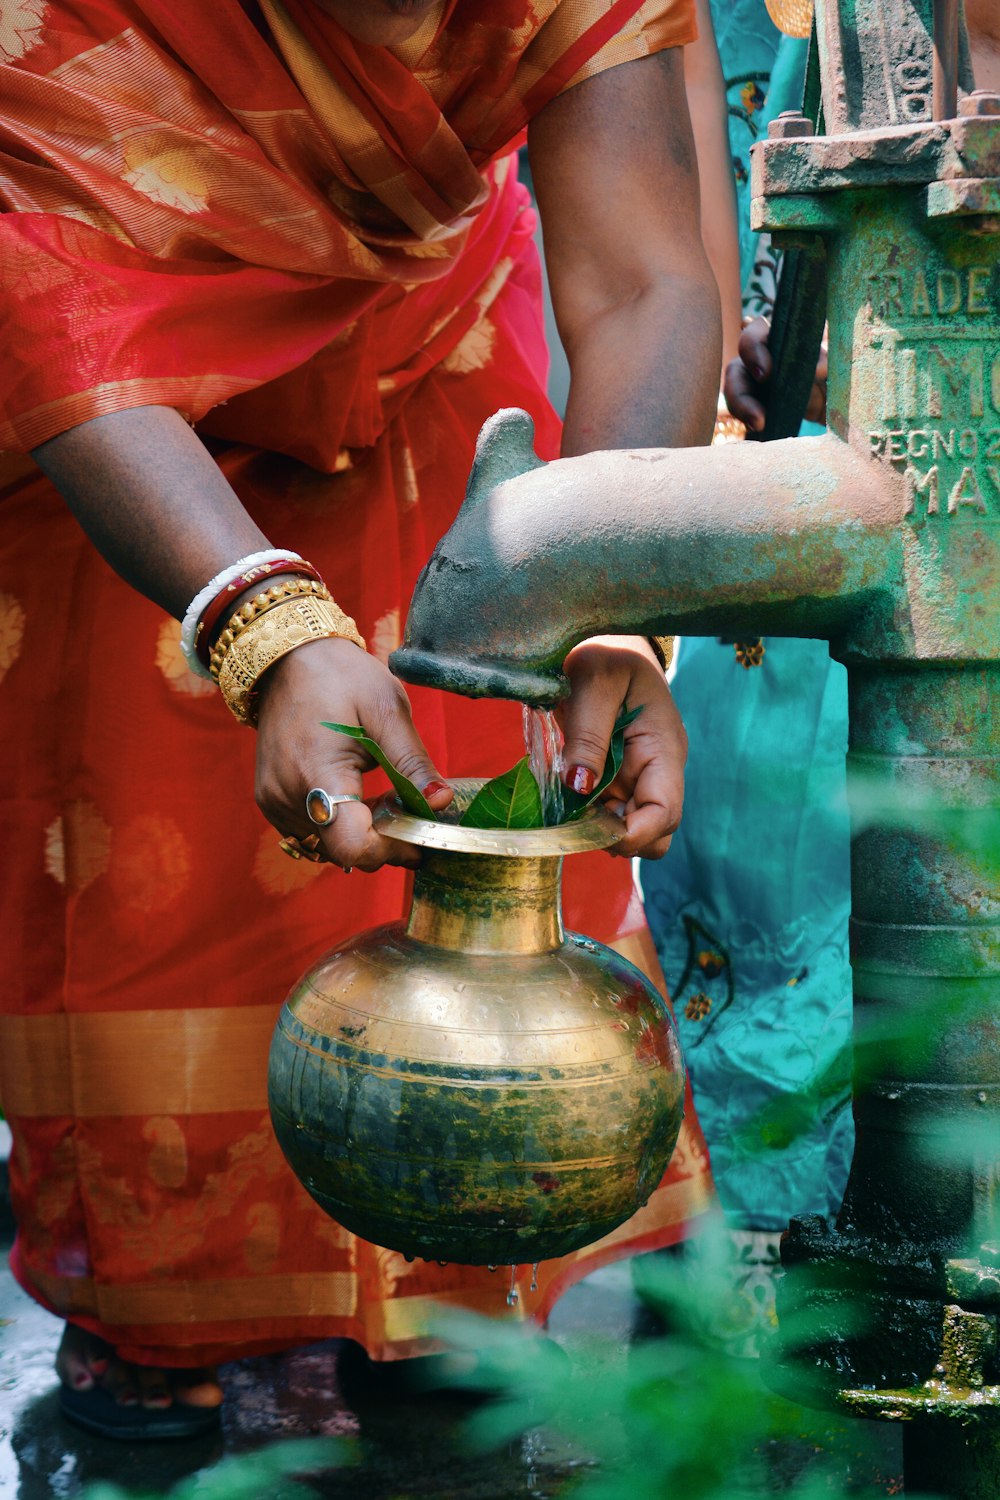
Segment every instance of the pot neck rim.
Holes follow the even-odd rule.
[[[545,859],[609,848],[623,836],[624,826],[621,820],[599,805],[591,806],[575,821],[547,827],[528,829],[489,829],[467,828],[446,819],[453,808],[448,808],[442,820],[423,819],[406,813],[393,792],[380,798],[373,808],[373,823],[376,831],[384,836],[428,849],[498,858]],[[465,806],[486,780],[469,778],[451,781],[456,791],[455,805]]]

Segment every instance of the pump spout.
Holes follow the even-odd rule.
[[[727,445],[723,448],[601,452],[541,465],[531,449],[531,419],[519,411],[498,412],[484,427],[466,500],[454,524],[438,544],[415,589],[402,646],[391,658],[392,669],[405,680],[477,696],[498,696],[549,705],[567,693],[561,665],[571,646],[594,633],[646,634],[663,633],[812,636],[835,640],[862,627],[868,643],[892,631],[903,566],[900,539],[905,500],[898,475],[868,461],[834,435],[762,445]]]

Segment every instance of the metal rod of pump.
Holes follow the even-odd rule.
[[[932,110],[934,120],[953,119],[957,113],[959,0],[934,0],[933,15],[933,42]]]

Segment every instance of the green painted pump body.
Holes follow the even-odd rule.
[[[466,503],[421,576],[394,669],[407,681],[550,704],[566,692],[558,667],[572,644],[596,631],[824,637],[849,671],[857,1149],[842,1214],[835,1226],[818,1219],[794,1221],[785,1242],[784,1318],[807,1305],[815,1326],[798,1362],[778,1366],[774,1377],[801,1396],[806,1374],[815,1395],[868,1415],[909,1420],[907,1485],[971,1499],[1000,1494],[999,1182],[1000,1155],[1000,98],[974,98],[954,119],[930,120],[928,38],[917,3],[817,7],[827,135],[774,138],[754,149],[755,222],[827,266],[829,336],[828,432],[824,437],[690,450],[603,453],[539,465],[524,413],[499,413],[483,431]],[[904,17],[879,31],[878,12]],[[872,65],[876,41],[889,60]]]

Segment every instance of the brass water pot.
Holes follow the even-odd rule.
[[[657,1187],[672,1154],[682,1119],[684,1075],[672,1019],[661,997],[637,968],[602,944],[563,931],[560,896],[562,856],[608,846],[620,836],[621,824],[603,809],[592,809],[577,823],[528,831],[486,831],[409,817],[388,797],[375,812],[380,833],[424,847],[408,920],[376,928],[339,945],[303,976],[282,1008],[271,1048],[268,1097],[276,1136],[296,1175],[323,1209],[357,1236],[413,1257],[468,1264],[527,1263],[563,1255],[596,1240],[630,1217]],[[465,804],[480,782],[457,783],[456,806]]]

